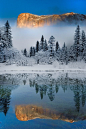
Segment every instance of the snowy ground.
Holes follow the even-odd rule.
[[[81,61],[73,62],[69,62],[68,65],[64,64],[62,66],[62,63],[57,61],[56,58],[57,57],[55,57],[51,59],[49,57],[49,53],[47,52],[39,51],[41,52],[37,53],[35,57],[26,57],[21,54],[22,53],[17,50],[18,49],[13,48],[9,48],[11,49],[4,49],[4,54],[8,57],[9,57],[11,58],[7,58],[7,59],[6,63],[0,63],[0,74],[7,73],[27,73],[34,72],[32,73],[41,72],[50,72],[48,73],[53,72],[63,71],[66,72],[86,72],[86,64],[83,60]],[[37,60],[39,59],[39,64],[37,64]],[[48,63],[52,63],[52,65],[50,64]]]
[[[81,69],[78,65],[78,67],[72,67],[74,66],[70,67],[70,65],[59,65],[59,66],[54,64],[52,65],[38,65],[36,64],[32,66],[18,66],[15,64],[11,65],[7,65],[2,63],[0,63],[0,74],[7,73],[28,73],[35,72],[33,73],[40,72],[56,72],[60,71],[67,72],[86,72],[86,68],[85,67],[81,67]]]

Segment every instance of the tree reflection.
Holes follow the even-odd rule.
[[[30,87],[34,87],[35,85],[35,89],[36,93],[40,93],[40,96],[42,100],[44,96],[44,95],[48,95],[48,96],[51,102],[52,101],[55,99],[55,93],[58,93],[59,91],[59,87],[62,87],[63,90],[66,94],[66,92],[68,88],[72,91],[73,91],[74,95],[74,100],[76,109],[79,113],[80,109],[80,103],[81,103],[83,107],[84,107],[86,99],[86,79],[74,78],[68,77],[68,73],[67,73],[64,75],[58,76],[57,78],[53,78],[52,75],[53,74],[48,74],[47,77],[43,77],[40,74],[33,79],[29,79],[29,81]],[[46,79],[47,78],[47,81]]]
[[[48,94],[49,99],[52,101],[54,100],[55,96],[54,91],[54,87],[53,89],[52,83],[49,87]]]
[[[3,112],[5,115],[5,117],[9,109],[10,101],[11,97],[10,99],[11,91],[10,89],[5,89],[1,88],[1,85],[0,87],[0,112]]]
[[[73,76],[69,76],[71,75],[67,73],[61,74],[63,73],[51,74],[27,74],[23,73],[25,74],[20,74],[10,75],[12,74],[6,75],[0,75],[0,112],[4,112],[5,116],[7,114],[9,107],[10,101],[11,91],[16,88],[20,85],[27,85],[27,82],[29,86],[35,89],[37,95],[39,93],[41,99],[44,99],[45,94],[48,97],[50,101],[54,101],[56,93],[60,92],[59,91],[59,89],[63,89],[63,90],[66,95],[67,90],[70,89],[74,94],[74,101],[77,112],[81,111],[80,110],[80,106],[84,107],[85,106],[86,98],[86,79],[85,77],[81,78],[77,77],[73,77],[74,74],[70,74]],[[58,77],[57,75],[58,74]]]
[[[37,83],[36,82],[35,87],[36,93],[40,92],[39,91],[39,87]]]
[[[16,78],[11,76],[11,75],[6,76],[8,75],[0,75],[0,112],[3,112],[5,116],[6,116],[9,109],[11,96],[11,91],[16,88],[18,87],[18,83],[20,83],[15,79]]]
[[[26,85],[26,80],[23,80],[23,84]]]

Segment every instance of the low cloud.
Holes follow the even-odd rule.
[[[70,26],[68,25],[64,26],[66,25],[52,26],[48,26],[37,28],[17,28],[17,27],[16,23],[12,23],[9,25],[11,25],[13,40],[13,46],[19,50],[21,50],[25,48],[26,48],[28,52],[30,50],[28,49],[32,46],[35,46],[38,39],[38,41],[40,41],[42,34],[47,41],[48,41],[51,35],[52,37],[52,34],[55,38],[57,42],[58,41],[60,45],[61,48],[64,42],[65,42],[67,46],[69,46],[73,44],[74,42],[74,36],[75,30],[77,26],[76,25],[72,26],[74,25]],[[82,32],[83,29],[86,33],[86,27],[84,26],[81,26],[80,28]],[[5,22],[1,22],[3,23],[0,23],[0,26],[2,26],[6,23]]]

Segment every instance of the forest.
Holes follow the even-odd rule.
[[[52,64],[55,60],[59,62],[61,64],[66,64],[66,65],[70,62],[74,62],[81,61],[83,60],[86,64],[86,37],[85,32],[83,29],[81,33],[80,27],[81,26],[77,25],[74,36],[74,40],[71,47],[67,46],[65,42],[64,43],[62,49],[60,46],[59,42],[55,40],[55,37],[53,36],[50,37],[48,42],[47,40],[46,40],[42,34],[41,40],[36,42],[35,46],[31,46],[30,49],[28,48],[26,49],[25,47],[22,51],[21,49],[21,55],[26,58],[22,58],[21,56],[22,61],[24,60],[28,60],[28,62],[30,58],[35,60],[37,64],[43,63]],[[9,58],[9,60],[15,58],[16,54],[16,52],[14,52],[14,48],[12,53],[12,49],[10,53],[10,49],[13,48],[12,37],[11,28],[8,21],[7,21],[3,27],[0,27],[0,62],[3,63],[7,61]],[[9,50],[9,54],[6,53],[7,50]],[[29,52],[27,51],[29,50]],[[18,51],[17,53],[19,53]],[[16,61],[15,62],[16,64]]]

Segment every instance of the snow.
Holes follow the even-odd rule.
[[[35,72],[33,73],[40,72],[60,72],[58,71],[67,72],[86,72],[86,66],[84,64],[86,63],[81,62],[81,65],[82,63],[84,67],[81,67],[80,69],[80,62],[75,63],[71,63],[68,65],[62,65],[57,62],[55,62],[51,65],[47,64],[49,65],[42,65],[36,64],[32,66],[18,66],[15,64],[10,65],[6,65],[6,63],[0,63],[0,74],[7,73],[26,73]],[[75,66],[77,67],[74,67]]]
[[[26,57],[21,54],[22,53],[17,50],[18,49],[13,48],[8,49],[4,50],[5,55],[10,55],[12,56],[9,60],[9,57],[8,60],[4,63],[0,63],[0,74],[5,73],[23,73],[38,72],[56,72],[60,71],[69,72],[86,72],[86,63],[84,61],[72,62],[68,63],[68,65],[64,64],[62,64],[56,60],[56,57],[52,58],[52,60],[49,59],[49,55],[50,54],[49,51],[44,52],[42,51],[41,51],[37,53],[36,54],[34,57]],[[39,64],[37,64],[37,60],[39,59]],[[13,52],[15,56],[14,55],[14,59],[12,55],[12,54]],[[49,64],[49,60],[53,63]]]
[[[8,49],[4,49],[4,54],[9,57],[10,56],[5,63],[0,63],[0,74],[7,73],[26,73],[35,72],[33,73],[38,72],[56,72],[60,71],[65,72],[86,72],[86,63],[83,61],[73,62],[69,62],[67,66],[64,62],[64,64],[62,64],[56,60],[56,56],[55,55],[52,59],[48,58],[50,57],[50,55],[49,51],[41,51],[37,53],[36,54],[35,56],[31,57],[26,57],[20,52],[16,49],[14,48],[10,48]],[[37,60],[39,60],[39,64],[37,64]],[[49,61],[51,62],[49,65]],[[14,57],[13,55],[14,53]]]

